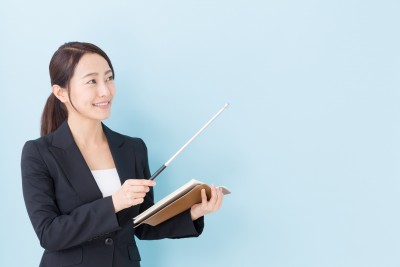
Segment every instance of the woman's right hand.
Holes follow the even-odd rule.
[[[156,184],[153,180],[139,179],[127,179],[117,192],[112,195],[112,199],[116,213],[122,210],[138,204],[143,203],[146,193],[150,191],[150,186],[155,186]]]

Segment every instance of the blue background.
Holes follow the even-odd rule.
[[[346,0],[330,1],[306,0],[256,1],[215,0],[143,1],[20,1],[2,0],[0,4],[0,23],[1,137],[2,143],[0,167],[2,186],[0,197],[1,212],[0,235],[2,240],[0,266],[38,266],[42,251],[25,210],[21,191],[20,154],[24,141],[38,137],[41,112],[50,91],[48,64],[53,53],[64,42],[77,40],[95,43],[106,51],[112,60],[116,73],[117,94],[111,118],[105,123],[115,130],[128,135],[142,137],[148,145],[151,168],[153,172],[196,132],[226,101],[232,105],[157,179],[156,198],[159,199],[192,178],[229,187],[233,194],[225,198],[222,210],[207,217],[204,235],[197,239],[149,241],[139,241],[143,266],[305,266],[399,266],[400,234],[399,202],[400,198],[400,138],[400,74],[399,1]]]

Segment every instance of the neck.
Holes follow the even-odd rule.
[[[88,119],[76,118],[73,116],[69,116],[67,121],[71,131],[74,139],[78,146],[81,147],[96,146],[102,143],[106,138],[103,132],[102,125],[100,120],[92,120]]]

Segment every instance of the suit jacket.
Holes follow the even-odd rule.
[[[121,211],[116,214],[114,208],[111,196],[103,198],[91,172],[73,138],[67,122],[64,122],[56,131],[39,139],[26,142],[22,154],[21,164],[23,193],[26,207],[32,224],[42,246],[45,250],[40,263],[40,267],[72,266],[81,267],[140,266],[140,256],[135,243],[134,234],[140,239],[151,239],[193,237],[200,235],[204,226],[203,218],[192,222],[189,210],[155,227],[143,225],[135,229],[132,223],[132,218],[154,204],[152,190],[147,194],[143,203]],[[122,185],[126,179],[150,177],[147,154],[147,148],[141,139],[124,136],[113,131],[103,125],[104,130]]]

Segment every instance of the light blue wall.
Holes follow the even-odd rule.
[[[0,7],[1,150],[0,175],[2,183],[0,198],[1,212],[0,228],[1,248],[0,266],[37,266],[42,251],[28,219],[22,199],[19,164],[21,148],[26,140],[38,137],[40,115],[50,90],[48,64],[52,54],[63,42],[76,40],[92,42],[103,48],[112,59],[116,72],[117,95],[112,116],[106,123],[115,130],[129,135],[142,137],[148,145],[152,172],[156,170],[212,115],[227,101],[233,105],[157,179],[156,195],[158,199],[192,178],[228,186],[234,193],[225,199],[222,211],[206,218],[206,230],[199,239],[150,241],[139,241],[144,266],[271,266],[276,267],[399,266],[400,234],[399,204],[400,200],[400,74],[399,1],[346,0],[332,1],[305,0],[257,1],[214,0],[138,1],[25,1],[1,0]]]

